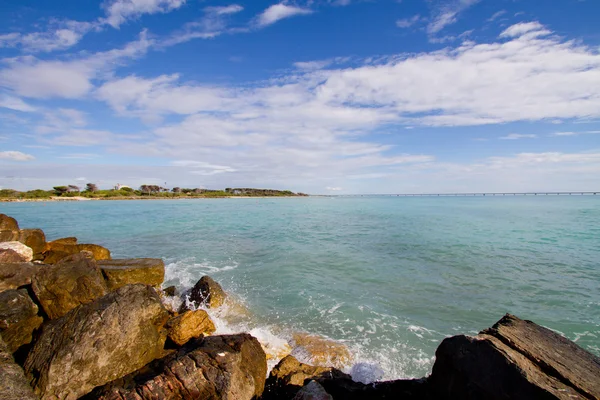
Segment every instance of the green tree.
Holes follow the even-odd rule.
[[[56,186],[52,188],[54,189],[54,191],[57,196],[60,196],[68,192],[69,190],[70,189],[66,186]]]

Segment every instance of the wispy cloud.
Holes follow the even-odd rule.
[[[581,131],[577,132],[573,131],[564,131],[562,132],[556,132],[551,134],[550,136],[558,137],[573,136],[583,135],[590,134],[600,134],[600,131]]]
[[[280,20],[296,16],[312,14],[313,12],[312,10],[305,8],[289,5],[283,3],[279,3],[269,7],[260,14],[257,18],[257,22],[258,26],[263,27],[273,24]]]
[[[30,161],[35,159],[36,158],[32,155],[20,152],[21,151],[1,151],[0,154],[0,159],[14,161]]]
[[[487,22],[492,22],[502,16],[506,14],[506,10],[500,10],[492,15],[491,17],[487,19]]]
[[[528,139],[533,139],[538,137],[537,135],[533,134],[523,134],[511,133],[507,135],[502,137],[499,137],[499,139],[504,140],[509,140]]]
[[[137,18],[144,14],[167,13],[179,8],[185,4],[187,0],[111,0],[104,2],[102,6],[106,12],[106,17],[103,21],[117,29],[119,27],[129,19]]]
[[[421,16],[418,14],[409,18],[399,19],[396,22],[396,26],[400,28],[408,28],[414,25],[422,20]]]
[[[432,17],[430,23],[428,24],[427,31],[430,35],[436,34],[442,30],[447,26],[455,23],[458,19],[459,14],[466,10],[468,8],[478,3],[481,0],[446,0],[440,1],[439,0],[433,2],[434,9],[432,13]]]

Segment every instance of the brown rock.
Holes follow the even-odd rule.
[[[88,251],[92,253],[95,260],[99,261],[102,260],[111,260],[111,254],[108,249],[98,245],[94,244],[78,244],[77,247],[79,251]]]
[[[4,250],[12,250],[19,255],[18,257],[11,252],[5,253],[2,257],[10,262],[28,262],[32,261],[33,255],[33,250],[29,247],[20,242],[16,241],[10,241],[6,242],[0,242],[0,252]]]
[[[30,285],[33,277],[42,266],[31,263],[0,263],[0,292],[11,289],[15,289],[26,285]]]
[[[293,343],[293,350],[292,354],[301,354],[305,358],[309,359],[311,364],[319,366],[329,366],[337,368],[342,368],[353,359],[348,349],[345,345],[321,336],[302,333],[297,333],[293,335],[292,345]]]
[[[18,241],[24,244],[29,247],[33,249],[33,260],[43,260],[43,253],[46,248],[46,241],[44,232],[40,229],[21,229],[19,233]]]
[[[32,300],[25,289],[7,290],[0,294],[0,332],[10,352],[14,352],[23,345],[31,343],[33,332],[40,327],[43,322],[43,318],[38,315],[38,307]]]
[[[215,308],[220,306],[225,302],[226,294],[218,283],[208,276],[203,276],[192,289],[189,297],[190,301],[195,302],[197,306],[204,304],[210,308]]]
[[[168,337],[176,344],[181,346],[188,342],[191,338],[197,338],[203,335],[211,335],[215,330],[215,326],[207,313],[203,310],[198,310],[194,311],[187,311],[171,319],[167,324],[167,329],[169,330]]]
[[[48,243],[49,246],[51,246],[55,244],[65,244],[72,245],[77,244],[78,240],[76,237],[67,237],[65,238],[60,238]]]
[[[219,400],[247,400],[259,398],[263,391],[267,367],[265,355],[258,341],[248,333],[234,335],[212,336],[199,340],[194,340],[174,355],[166,357],[159,363],[155,362],[152,371],[144,370],[123,379],[118,382],[96,390],[92,394],[94,399],[115,400],[129,399],[134,400],[159,399],[163,400],[188,399]]]
[[[16,231],[10,230],[0,230],[0,242],[2,242],[17,241],[19,236],[19,232],[15,230]]]
[[[50,319],[59,318],[77,306],[89,303],[100,297],[104,296],[108,291],[107,287],[101,272],[93,259],[89,258],[82,252],[71,256],[54,265],[41,268],[32,280],[32,288],[40,304]]]
[[[20,254],[16,251],[12,249],[0,249],[0,264],[11,263],[25,263],[28,261],[27,258]]]
[[[92,253],[94,259],[99,260],[107,260],[111,258],[110,251],[107,249],[101,246],[93,244],[77,244],[77,239],[74,237],[68,237],[49,242],[46,244],[46,248],[43,254],[44,256],[43,261],[48,264],[55,264],[64,258],[78,253],[82,251],[88,251]]]
[[[164,289],[163,290],[164,295],[172,297],[176,295],[177,291],[176,287],[174,286],[170,286]]]
[[[333,400],[333,397],[325,391],[325,389],[316,381],[312,380],[299,391],[293,399],[294,400]]]
[[[45,323],[42,333],[30,352],[25,363],[25,370],[36,393],[43,399],[75,399],[91,391],[94,387],[103,385],[128,374],[164,355],[163,348],[167,332],[162,328],[169,315],[161,304],[158,294],[152,287],[143,285],[128,285],[106,295],[89,304],[83,305],[73,310],[61,318]]]
[[[436,351],[436,360],[429,383],[438,396],[447,398],[480,399],[571,399],[600,398],[600,359],[580,348],[574,343],[547,329],[528,321],[524,321],[508,314],[492,328],[483,332],[474,338],[461,335],[445,339]]]
[[[0,336],[0,400],[34,400],[39,399],[33,392],[31,387],[30,387],[21,367],[15,363],[11,353],[3,339]]]
[[[113,290],[128,284],[141,283],[153,286],[159,288],[164,279],[164,262],[160,259],[142,258],[140,259],[128,259],[102,260],[98,262],[98,266],[102,271],[106,278],[109,289]]]

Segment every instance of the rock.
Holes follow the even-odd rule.
[[[60,262],[54,265],[41,268],[32,280],[32,288],[40,304],[50,319],[59,318],[77,306],[89,303],[100,297],[104,296],[108,291],[103,275],[93,259],[87,257],[83,252],[65,258]]]
[[[27,262],[27,258],[23,256],[14,250],[10,249],[0,249],[0,264],[9,263],[25,263]]]
[[[21,346],[32,342],[32,334],[43,322],[43,318],[38,315],[38,306],[34,303],[25,289],[13,290],[15,289],[0,293],[0,332],[10,352],[13,353]]]
[[[31,285],[32,277],[43,267],[30,263],[0,263],[0,292],[11,289],[15,289],[27,285]]]
[[[61,318],[49,322],[44,325],[42,333],[30,352],[25,362],[25,371],[36,393],[43,399],[75,399],[91,391],[94,387],[102,385],[133,372],[155,359],[164,356],[163,348],[167,332],[162,328],[169,315],[161,304],[158,294],[152,287],[144,285],[128,285],[106,295],[91,303],[78,307]]]
[[[259,398],[263,392],[267,367],[265,355],[257,339],[246,333],[234,335],[212,336],[199,340],[193,340],[176,354],[154,363],[153,371],[144,370],[120,380],[118,385],[111,384],[92,393],[94,399],[113,400],[129,399],[134,400],[159,399],[163,400],[188,399],[219,400],[247,400]]]
[[[32,388],[29,385],[27,380],[21,367],[15,363],[12,355],[5,342],[0,337],[0,400],[36,400],[39,398],[33,394]]]
[[[337,379],[347,379],[351,380],[350,376],[334,368],[319,367],[301,363],[293,356],[289,355],[281,360],[272,370],[266,382],[263,399],[267,400],[272,399],[292,399],[304,385],[306,380],[312,380],[320,378]]]
[[[43,261],[48,264],[55,264],[64,258],[78,253],[82,251],[88,251],[92,253],[95,260],[109,260],[111,257],[109,250],[101,246],[93,244],[77,244],[77,239],[74,237],[69,237],[55,240],[46,244],[46,248],[43,254]]]
[[[218,283],[208,276],[203,276],[192,289],[189,296],[189,300],[195,302],[196,305],[204,304],[210,308],[215,308],[221,306],[226,298],[226,294]]]
[[[507,315],[490,329],[484,331],[475,337],[461,335],[445,339],[436,351],[436,360],[429,383],[438,396],[444,398],[485,399],[573,399],[600,398],[600,359],[580,348],[576,344],[557,334],[532,322],[521,320],[511,315]]]
[[[302,333],[295,333],[292,338],[292,355],[297,356],[310,360],[311,364],[319,366],[329,366],[341,369],[350,363],[352,357],[348,349],[345,345],[323,337],[321,336]]]
[[[317,382],[312,380],[300,390],[292,400],[333,400],[333,397],[327,393],[323,387]]]
[[[33,250],[29,247],[20,242],[16,241],[9,241],[7,242],[0,242],[0,252],[4,249],[12,250],[20,256],[20,260],[15,260],[16,256],[11,253],[10,255],[6,256],[1,256],[6,259],[13,260],[15,261],[7,261],[9,262],[28,262],[32,261],[33,257]]]
[[[102,271],[106,278],[109,289],[113,290],[128,284],[141,283],[153,286],[157,288],[161,285],[164,279],[164,262],[160,259],[142,258],[140,259],[127,259],[105,260],[98,261],[98,266]]]
[[[203,335],[207,336],[211,334],[216,330],[214,324],[204,309],[195,311],[188,311],[171,319],[167,324],[167,329],[169,330],[168,337],[177,345],[181,346],[188,342],[191,338],[197,338]]]
[[[46,241],[44,232],[40,229],[21,229],[19,233],[18,241],[24,244],[29,247],[33,249],[33,260],[43,260],[43,253],[46,248]]]
[[[164,295],[172,297],[176,295],[177,294],[177,290],[175,286],[170,286],[164,289],[163,290]]]
[[[15,241],[18,239],[19,231],[18,223],[15,219],[4,214],[0,214],[0,242],[6,242]]]

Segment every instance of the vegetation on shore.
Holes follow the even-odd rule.
[[[161,187],[157,185],[142,185],[136,190],[126,186],[122,186],[107,190],[100,190],[94,183],[88,183],[84,189],[80,188],[74,185],[62,186],[56,186],[51,190],[37,189],[23,192],[11,189],[0,189],[0,199],[5,200],[39,200],[55,198],[57,197],[64,198],[81,197],[93,199],[143,198],[210,198],[233,197],[284,197],[307,196],[305,193],[297,193],[287,190],[260,189],[252,188],[230,188],[214,190],[199,188],[185,188],[175,187],[171,189]]]

